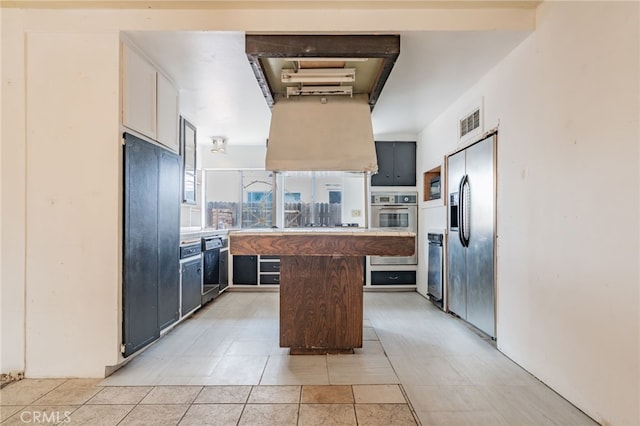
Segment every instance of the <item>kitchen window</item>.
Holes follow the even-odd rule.
[[[346,224],[353,224],[353,226],[364,226],[364,215],[366,175],[362,173],[332,172],[282,172],[283,202],[283,223],[285,228],[300,227],[331,227]]]
[[[330,227],[346,224],[354,226],[365,226],[365,200],[366,173],[330,172],[284,172],[278,173],[259,170],[205,170],[205,202],[204,221],[205,227],[218,229],[241,228],[257,228],[277,226],[286,228],[297,227],[323,226]]]
[[[274,173],[266,171],[246,170],[233,170],[229,171],[205,170],[205,202],[204,221],[205,227],[217,229],[271,227],[273,223],[273,201]]]

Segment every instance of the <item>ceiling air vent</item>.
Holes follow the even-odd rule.
[[[480,109],[478,108],[466,116],[460,119],[460,132],[459,137],[461,138],[476,129],[480,127]]]

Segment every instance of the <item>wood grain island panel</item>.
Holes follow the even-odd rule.
[[[413,254],[415,246],[415,234],[408,232],[391,232],[366,229],[350,230],[331,229],[327,230],[267,229],[233,231],[229,233],[230,251],[232,255],[280,255],[280,347],[290,347],[290,354],[353,353],[353,348],[362,348],[363,318],[363,294],[364,268],[363,255],[406,256]]]
[[[270,255],[292,255],[321,256],[332,255],[355,256],[375,255],[384,256],[409,256],[414,253],[415,245],[415,234],[408,232],[353,232],[325,231],[257,232],[231,231],[230,236],[230,250],[232,254],[245,255],[253,254]]]
[[[352,353],[354,347],[362,347],[363,319],[363,262],[361,257],[349,256],[281,256],[280,305],[280,347],[290,347],[290,354]]]

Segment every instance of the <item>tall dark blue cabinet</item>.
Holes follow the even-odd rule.
[[[123,263],[123,341],[125,358],[160,337],[160,330],[179,319],[179,244],[180,222],[180,157],[174,153],[129,134],[125,134],[124,161],[124,208]]]

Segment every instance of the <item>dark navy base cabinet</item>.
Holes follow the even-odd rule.
[[[181,306],[183,315],[185,315],[201,305],[202,281],[202,264],[200,256],[195,258],[195,259],[184,262],[181,266],[182,305]]]
[[[256,255],[241,255],[237,256],[233,256],[233,284],[243,284],[256,285],[258,282],[258,275],[257,271],[258,265],[258,259]]]

